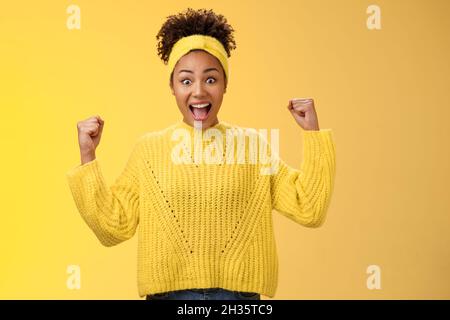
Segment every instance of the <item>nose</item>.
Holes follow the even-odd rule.
[[[199,81],[194,85],[193,92],[194,96],[199,97],[203,96],[205,92],[205,89],[203,83],[200,81]]]

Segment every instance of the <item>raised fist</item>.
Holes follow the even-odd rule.
[[[78,133],[78,138],[80,151],[81,155],[90,155],[95,157],[95,151],[100,141],[103,129],[104,124],[104,120],[99,117],[101,116],[94,116],[82,121],[77,123]]]

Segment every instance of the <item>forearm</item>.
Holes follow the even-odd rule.
[[[95,158],[96,160],[95,151],[80,151],[81,165],[82,163],[82,165],[86,163],[94,160]]]
[[[333,189],[335,173],[335,149],[330,129],[323,129],[317,132],[311,131],[304,131],[304,145],[303,152],[304,158],[300,170],[292,168],[281,162],[278,175],[274,176],[272,180],[273,198],[274,208],[300,224],[311,227],[318,227],[323,223],[330,200]]]
[[[77,207],[81,215],[88,225],[94,232],[103,245],[108,246],[114,245],[131,238],[135,231],[137,224],[139,197],[136,187],[128,182],[134,180],[129,177],[126,169],[111,187],[108,186],[104,178],[97,160],[95,160],[78,167],[74,168],[67,173],[68,182]]]

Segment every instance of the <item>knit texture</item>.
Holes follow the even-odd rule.
[[[300,169],[294,169],[277,157],[278,169],[272,174],[261,174],[264,164],[248,161],[249,142],[245,144],[245,163],[239,163],[236,142],[233,155],[230,146],[224,144],[221,163],[201,163],[195,158],[194,141],[198,130],[181,121],[163,130],[144,134],[138,139],[122,172],[110,187],[106,184],[98,158],[68,171],[66,175],[75,203],[81,216],[104,246],[114,246],[130,238],[138,231],[138,290],[140,296],[175,290],[218,287],[236,291],[257,292],[272,298],[276,293],[278,277],[278,261],[274,236],[272,216],[273,209],[303,226],[318,227],[324,223],[334,184],[335,170],[335,151],[331,128],[312,131],[302,130],[303,142],[303,159]],[[185,128],[192,138],[190,145],[183,145],[184,156],[192,158],[191,163],[177,163],[172,156],[180,142],[174,138],[174,131]],[[225,136],[227,131],[243,128],[224,122],[220,122],[212,128],[218,130]],[[206,150],[213,140],[203,138],[198,145]]]

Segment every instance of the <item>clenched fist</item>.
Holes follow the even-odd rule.
[[[78,133],[78,138],[81,157],[82,164],[91,161],[95,159],[95,151],[100,141],[104,124],[104,120],[99,117],[101,116],[94,116],[82,121],[77,123]]]
[[[318,119],[314,104],[314,100],[310,98],[294,98],[289,101],[288,108],[298,125],[305,130],[320,130],[319,126]]]

